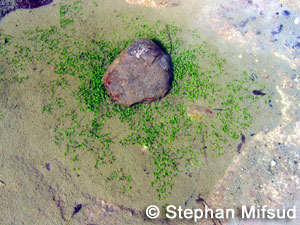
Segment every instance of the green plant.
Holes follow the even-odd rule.
[[[123,183],[126,183],[122,185],[122,193],[124,194],[132,188],[128,183],[130,183],[132,180],[130,175],[125,175],[122,168],[119,168],[111,173],[109,177],[106,178],[107,181],[111,181],[116,180]]]

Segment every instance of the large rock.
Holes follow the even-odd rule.
[[[52,3],[53,0],[0,0],[0,19],[10,12],[15,10],[18,9],[31,9],[40,7]]]
[[[130,106],[137,103],[150,102],[154,101],[166,95],[171,86],[172,73],[171,68],[171,58],[166,54],[152,41],[148,39],[137,39],[119,55],[109,67],[103,78],[103,82],[107,91],[108,91],[110,97],[115,101],[124,106]]]

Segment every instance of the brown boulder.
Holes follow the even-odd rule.
[[[166,95],[171,86],[172,73],[171,68],[171,58],[161,50],[157,44],[150,40],[142,38],[135,41],[120,54],[112,63],[103,77],[103,82],[110,97],[115,101],[124,106],[130,106],[137,103],[141,103],[145,102],[149,103],[158,99]]]

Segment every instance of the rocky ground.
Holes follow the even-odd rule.
[[[245,143],[226,170],[212,187],[205,200],[213,208],[239,208],[243,205],[267,205],[272,208],[290,208],[295,204],[298,208],[298,217],[292,221],[272,220],[243,220],[239,218],[228,221],[223,220],[221,224],[300,224],[299,160],[300,154],[300,104],[300,7],[297,1],[275,0],[271,2],[265,0],[211,1],[187,0],[167,1],[144,1],[124,0],[130,4],[119,1],[120,6],[115,6],[107,0],[97,1],[112,11],[116,8],[126,11],[144,13],[145,17],[159,16],[165,21],[174,21],[179,25],[198,30],[211,47],[227,60],[227,67],[247,70],[255,79],[267,83],[266,90],[272,93],[273,99],[267,110],[257,109],[256,120],[253,131],[245,136]],[[1,114],[5,115],[1,118],[0,137],[0,194],[1,198],[0,207],[1,211],[0,224],[64,224],[77,204],[82,204],[82,210],[72,218],[71,224],[153,224],[153,222],[145,218],[144,211],[116,201],[100,188],[95,191],[93,181],[84,175],[78,180],[61,157],[61,153],[54,151],[49,125],[52,121],[38,114],[39,108],[45,97],[41,90],[31,89],[34,85],[29,84],[23,88],[3,87],[1,94]],[[1,30],[16,24],[14,19],[20,22],[25,15],[29,18],[28,13],[24,10],[12,12],[0,21]],[[46,16],[45,23],[60,2],[55,1],[50,5],[34,10]],[[186,223],[186,221],[172,221],[156,220],[157,224],[169,224]],[[190,205],[196,207],[197,196],[192,196]],[[209,220],[203,220],[198,224],[214,224]],[[211,173],[212,178],[214,170],[219,166],[212,166]]]
[[[295,205],[299,207],[299,127],[299,65],[299,29],[299,8],[293,6],[291,2],[277,1],[268,2],[264,1],[238,1],[234,2],[225,2],[220,6],[206,5],[198,19],[206,22],[223,41],[235,45],[236,56],[235,60],[243,59],[243,64],[252,63],[247,56],[254,56],[256,64],[248,65],[259,79],[265,79],[273,85],[280,96],[277,102],[271,104],[281,104],[278,112],[280,119],[271,130],[267,125],[247,143],[241,154],[236,157],[223,178],[214,188],[207,201],[216,207],[234,207],[238,208],[242,205],[267,205],[274,208],[289,208]],[[237,219],[228,223],[231,224],[299,224],[299,217],[294,221],[273,221],[259,220],[247,221]],[[262,68],[257,64],[262,61],[266,60]],[[257,112],[257,116],[261,116],[268,112]]]

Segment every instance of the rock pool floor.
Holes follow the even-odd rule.
[[[209,47],[227,60],[227,69],[233,77],[245,70],[259,81],[267,84],[265,89],[272,94],[274,100],[268,110],[257,109],[255,123],[251,131],[246,136],[246,143],[241,150],[241,154],[236,154],[236,146],[223,158],[209,158],[209,165],[198,171],[193,182],[199,186],[189,186],[189,179],[183,177],[178,186],[173,204],[183,205],[190,198],[188,207],[201,207],[194,201],[200,193],[211,206],[217,208],[238,208],[242,205],[265,204],[273,208],[287,208],[296,205],[300,208],[299,182],[300,128],[299,116],[300,88],[299,80],[300,75],[299,36],[300,25],[296,24],[300,11],[292,1],[274,1],[271,5],[266,1],[239,1],[235,2],[213,1],[178,1],[175,7],[160,9],[154,9],[128,4],[119,0],[114,1],[104,0],[95,3],[91,1],[85,2],[87,10],[78,31],[94,37],[100,27],[105,30],[108,37],[118,26],[112,18],[119,13],[133,17],[142,15],[147,19],[154,21],[158,18],[165,23],[174,23],[181,27],[187,27],[197,30],[207,42]],[[75,205],[82,203],[82,211],[73,217],[70,224],[152,224],[153,222],[146,219],[143,212],[146,206],[155,203],[150,194],[142,196],[138,192],[125,197],[111,187],[97,180],[97,171],[92,171],[87,168],[82,170],[79,178],[74,175],[71,164],[54,145],[51,130],[54,118],[41,113],[41,107],[47,99],[47,94],[38,88],[43,79],[38,74],[42,71],[37,70],[34,75],[36,79],[30,79],[22,85],[1,86],[0,157],[0,193],[1,199],[0,208],[2,212],[0,219],[1,224],[63,224],[72,212]],[[35,10],[20,10],[9,14],[0,21],[0,29],[17,37],[20,31],[38,26],[45,27],[59,22],[58,11],[61,1],[54,1],[52,4]],[[300,218],[290,221],[259,221],[260,224],[299,224]],[[228,224],[257,224],[258,221],[247,221],[236,218]],[[169,221],[170,224],[187,223],[186,221]],[[45,67],[46,74],[51,78],[51,69]],[[210,224],[213,222],[204,220],[199,224]],[[158,220],[158,224],[166,221]]]

